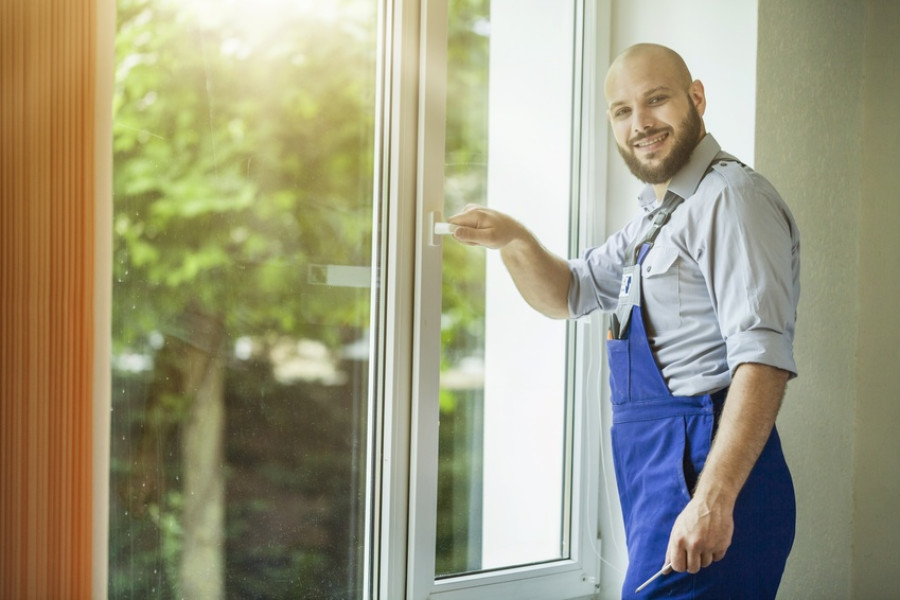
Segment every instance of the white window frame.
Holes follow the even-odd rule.
[[[440,361],[441,249],[432,245],[431,216],[443,212],[443,187],[447,19],[447,0],[387,0],[383,1],[382,64],[379,113],[382,117],[381,141],[376,163],[377,193],[385,194],[384,210],[379,227],[388,233],[380,248],[384,258],[381,287],[377,295],[381,336],[373,349],[382,370],[374,369],[372,382],[376,411],[371,420],[374,462],[370,488],[373,492],[369,586],[375,599],[445,598],[449,600],[473,600],[477,598],[561,600],[593,597],[600,588],[601,547],[597,529],[600,476],[591,476],[600,470],[599,400],[602,374],[602,337],[589,322],[569,324],[569,351],[576,363],[572,385],[574,395],[572,499],[570,558],[547,563],[439,579],[434,579],[437,472],[438,366]],[[598,36],[608,40],[609,0],[576,0],[583,54],[576,58],[576,113],[581,120],[574,133],[572,185],[579,199],[571,217],[578,225],[570,253],[598,240],[604,229],[602,196],[605,190],[606,126],[597,80],[598,66],[607,64],[608,44],[598,44]]]

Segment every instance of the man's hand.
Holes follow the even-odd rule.
[[[457,240],[465,244],[482,246],[493,249],[502,249],[515,240],[524,238],[528,235],[527,230],[517,221],[503,213],[477,205],[468,204],[462,212],[449,218],[448,222],[459,226],[453,235]]]
[[[695,497],[688,504],[676,520],[671,533],[665,561],[671,563],[673,571],[694,573],[723,558],[731,542],[734,527],[733,522],[733,505],[727,502],[719,503],[725,505],[709,505],[704,501]]]

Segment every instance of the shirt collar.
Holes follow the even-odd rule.
[[[668,187],[668,192],[676,194],[685,200],[694,194],[712,161],[721,151],[721,147],[711,134],[706,134],[697,145],[693,151],[687,164],[675,174]],[[657,207],[655,193],[652,186],[648,184],[644,187],[639,196],[640,205],[646,212],[651,212]]]

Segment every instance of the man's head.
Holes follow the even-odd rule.
[[[700,81],[693,81],[682,57],[667,47],[651,44],[638,44],[627,49],[614,60],[607,74],[605,85],[605,93],[608,103],[608,116],[613,129],[619,151],[634,175],[643,181],[652,184],[665,184],[687,163],[694,148],[706,133],[702,118],[706,104],[704,88]]]

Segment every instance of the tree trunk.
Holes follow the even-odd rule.
[[[225,510],[224,431],[225,419],[224,394],[224,362],[219,350],[220,328],[207,329],[200,327],[200,331],[209,334],[202,343],[191,342],[185,345],[184,355],[185,395],[192,399],[187,417],[182,427],[183,491],[182,525],[183,533],[179,576],[181,596],[186,599],[224,600],[225,558],[224,520]]]

